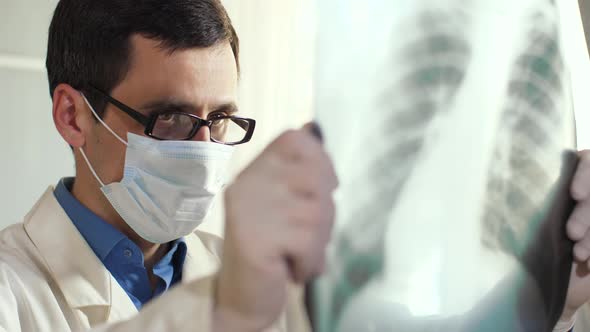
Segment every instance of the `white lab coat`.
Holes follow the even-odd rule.
[[[212,284],[220,263],[219,254],[221,239],[213,235],[197,231],[186,238],[187,250],[182,283],[159,298],[152,301],[139,312],[121,287],[95,255],[54,197],[53,188],[49,188],[21,223],[12,226],[0,232],[0,331],[50,331],[54,332],[75,331],[128,331],[186,331],[209,332],[210,328]],[[300,292],[290,291],[289,301],[284,313],[270,331],[307,332],[309,328],[301,303]]]

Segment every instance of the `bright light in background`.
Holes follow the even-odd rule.
[[[590,84],[590,59],[588,55],[587,46],[582,23],[580,12],[577,1],[569,0],[560,0],[561,18],[565,55],[571,72],[572,80],[573,100],[576,113],[578,141],[578,149],[586,149],[590,148],[590,91],[588,91]]]

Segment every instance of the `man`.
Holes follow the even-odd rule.
[[[21,223],[0,233],[0,331],[59,331],[95,329],[105,331],[260,331],[264,329],[298,331],[308,329],[298,293],[290,282],[301,284],[321,271],[323,264],[322,252],[328,239],[334,210],[331,195],[337,183],[330,161],[318,141],[309,134],[310,128],[284,133],[262,153],[226,192],[226,237],[222,265],[220,254],[220,238],[194,230],[205,217],[214,196],[222,189],[224,172],[234,146],[247,142],[254,132],[255,120],[238,117],[236,105],[239,41],[227,13],[218,0],[167,1],[155,0],[61,0],[57,6],[49,32],[47,67],[53,104],[53,120],[58,131],[74,152],[77,177],[63,180],[48,190]],[[181,283],[177,290],[155,299]]]
[[[76,330],[111,331],[304,331],[308,328],[295,287],[323,270],[323,250],[329,238],[334,209],[331,194],[338,184],[330,162],[320,144],[308,134],[309,128],[283,134],[240,174],[226,192],[226,237],[221,258],[221,242],[217,237],[193,229],[203,220],[215,194],[222,188],[223,172],[233,146],[249,141],[256,121],[237,117],[235,104],[238,75],[238,38],[224,9],[217,0],[102,0],[60,0],[50,28],[47,63],[52,98],[54,124],[65,141],[72,147],[76,163],[76,178],[61,180],[56,187],[49,189],[22,222],[0,233],[0,331],[61,331]],[[578,186],[590,187],[590,179],[581,179]]]

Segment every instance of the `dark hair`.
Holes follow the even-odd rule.
[[[55,11],[49,30],[48,46],[46,63],[51,96],[59,84],[66,83],[84,92],[101,117],[106,103],[88,88],[89,84],[109,93],[124,79],[129,69],[131,57],[131,36],[137,34],[160,42],[163,48],[172,52],[183,49],[211,47],[222,42],[230,42],[239,71],[239,40],[228,14],[219,0],[60,0]]]

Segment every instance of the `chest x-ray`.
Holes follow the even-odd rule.
[[[562,56],[556,3],[550,0],[491,1],[485,0],[324,0],[320,2],[316,100],[317,117],[325,132],[327,147],[334,160],[342,184],[337,194],[338,214],[326,272],[313,286],[310,305],[316,332],[441,331],[550,331],[562,312],[571,266],[571,245],[565,236],[565,223],[573,205],[567,190],[575,167],[575,131],[568,73]]]

